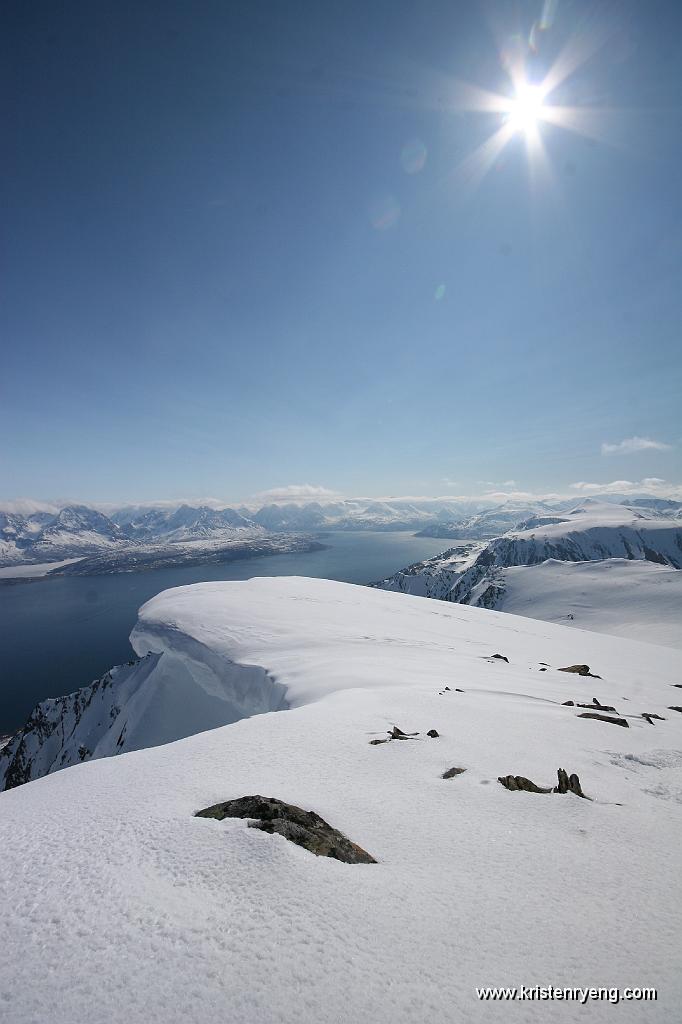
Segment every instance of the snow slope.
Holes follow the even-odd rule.
[[[662,645],[682,648],[682,571],[650,562],[609,559],[597,562],[563,562],[551,559],[537,565],[499,568],[492,579],[487,578],[472,589],[468,603],[511,613]]]
[[[443,604],[321,580],[280,578],[197,585],[163,593],[143,607],[132,640],[155,674],[165,665],[196,673],[202,650],[213,666],[223,664],[237,687],[242,665],[284,687],[291,710],[257,716],[159,747],[80,764],[0,795],[0,883],[4,946],[0,966],[2,1006],[12,1023],[215,1024],[263,1024],[450,1021],[673,1021],[682,998],[678,958],[681,939],[679,844],[682,833],[682,715],[665,709],[678,701],[682,664],[678,652],[476,608]],[[315,810],[379,860],[376,865],[345,865],[310,853],[237,819],[220,822],[193,817],[196,810],[218,801],[258,792]],[[608,1001],[482,1003],[474,986],[521,985],[659,987],[657,1003],[623,1002],[616,1011]],[[497,775],[521,774],[549,786],[559,766],[578,773],[588,799],[508,791],[497,783]],[[579,717],[563,700],[590,701],[594,694],[628,716],[629,729]],[[421,732],[417,740],[369,745],[394,724]],[[559,673],[557,667],[586,661],[602,679]],[[468,770],[446,782],[441,773],[455,764]],[[644,710],[664,716],[654,727],[639,717]]]

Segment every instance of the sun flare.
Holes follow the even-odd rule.
[[[542,119],[543,111],[543,94],[540,87],[524,83],[518,87],[510,106],[508,123],[514,131],[529,134],[535,131],[538,121]]]

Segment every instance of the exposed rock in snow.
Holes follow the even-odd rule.
[[[272,834],[278,834],[318,856],[326,856],[345,863],[358,864],[372,864],[377,862],[367,852],[349,840],[315,813],[274,798],[267,798],[257,795],[234,799],[213,805],[196,813],[197,817],[211,818],[221,821],[227,818],[248,818],[250,826]]]
[[[621,1002],[618,1019],[629,1024],[675,1020],[682,994],[677,954],[682,938],[679,904],[679,846],[682,829],[682,717],[671,714],[652,731],[640,712],[663,714],[682,669],[679,652],[522,618],[318,580],[282,578],[186,587],[160,595],[144,607],[132,639],[147,668],[146,688],[165,675],[166,691],[216,689],[227,672],[233,698],[243,677],[281,685],[289,711],[258,715],[154,748],[86,761],[0,795],[0,898],[3,908],[3,953],[0,970],[4,1014],[15,1024],[90,1022],[119,1024],[209,1024],[226,1015],[232,1024],[312,1024],[318,1020],[410,1024],[417,1020],[508,1021],[511,1005],[477,1000],[476,985],[655,986],[658,1002]],[[311,808],[379,861],[367,869],[320,857],[236,820],[217,822],[195,817],[196,809],[255,793],[270,793],[300,808]],[[584,782],[589,800],[507,793],[495,780],[510,770],[541,782],[555,765],[568,765]],[[599,668],[599,699],[628,712],[629,730],[579,721],[562,700],[590,701],[595,681],[555,670],[580,661]],[[612,1022],[614,1009],[607,1000],[561,1004],[561,1022]],[[399,723],[422,734],[416,740],[369,747],[366,738]],[[528,1000],[521,1009],[524,1021],[545,1024],[547,1003]],[[441,776],[453,764],[467,771],[444,787]],[[152,729],[164,705],[160,700],[153,715],[136,721]],[[491,651],[504,651],[510,664],[487,660]],[[422,737],[432,726],[440,733],[438,744]],[[135,694],[125,704],[132,725]],[[247,714],[251,689],[241,693]]]
[[[582,712],[576,717],[583,719],[590,719],[617,725],[625,728],[629,728],[629,724],[626,719],[610,715],[594,712]]]
[[[560,668],[559,667],[558,671],[569,673],[574,673],[583,676],[587,676],[593,678],[602,678],[595,674],[591,673],[589,665],[583,664],[576,664]]]

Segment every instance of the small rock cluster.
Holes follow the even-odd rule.
[[[388,735],[384,738],[376,738],[369,741],[371,745],[377,745],[387,743],[393,740],[407,740],[414,739],[421,734],[418,732],[406,733],[396,726],[394,726],[388,731]],[[435,729],[431,729],[425,734],[431,738],[438,738],[439,734]]]
[[[583,793],[578,775],[574,773],[570,775],[562,768],[557,770],[558,782],[556,787],[540,787],[530,780],[524,777],[511,775],[498,777],[498,781],[509,791],[523,791],[542,794],[551,793],[563,794],[570,792],[584,799],[591,799]]]

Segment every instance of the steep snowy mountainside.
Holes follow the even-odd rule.
[[[60,511],[35,537],[30,546],[31,557],[37,560],[45,560],[53,557],[66,558],[76,552],[91,553],[125,543],[125,535],[109,518],[96,510],[85,506],[67,506]]]
[[[25,515],[0,512],[0,561],[6,564],[18,562],[36,562],[66,558],[72,555],[91,553],[125,542],[125,537],[120,528],[107,517],[95,509],[82,506],[66,506],[53,514],[41,512]]]
[[[619,618],[646,631],[658,617],[664,637],[669,638],[675,627],[678,606],[674,597],[682,579],[674,574],[682,567],[682,522],[662,518],[647,509],[629,508],[588,499],[549,523],[544,516],[525,524],[526,530],[511,530],[486,544],[461,545],[401,570],[375,585],[383,589],[459,603],[498,609],[512,577],[524,598],[513,609],[519,613],[553,618],[539,595],[544,594],[543,573],[520,572],[513,577],[506,571],[511,567],[539,566],[548,560],[571,563],[625,560],[628,564],[610,574],[596,570],[554,572],[556,587],[567,587],[565,597],[557,593],[557,603],[566,605],[565,615],[579,598],[580,586],[597,586],[592,599],[587,592],[579,620],[584,627],[597,630],[619,623]],[[650,572],[641,563],[651,563],[670,567],[674,573],[661,575]],[[612,614],[603,616],[598,613],[600,595],[611,603]],[[627,589],[629,578],[634,586],[628,595],[614,583],[618,578]],[[541,587],[537,600],[531,594],[535,582]],[[634,569],[631,578],[627,576],[628,565]]]
[[[42,701],[38,704],[25,724],[0,751],[0,790],[13,788],[52,772],[85,761],[170,742],[192,734],[234,722],[249,715],[279,709],[283,706],[283,690],[259,667],[231,666],[227,660],[214,658],[209,649],[185,638],[180,651],[168,649],[163,655],[150,653],[139,660],[114,668],[88,686],[62,697]]]
[[[645,559],[682,569],[682,525],[679,521],[663,519],[623,507],[588,501],[567,513],[562,521],[524,530],[514,530],[492,541],[478,557],[478,565],[519,565],[536,564],[551,558],[567,561],[597,560],[607,558]]]
[[[210,1024],[226,1014],[232,1024],[317,1024],[319,1020],[410,1024],[416,1021],[548,1021],[547,1001],[480,1002],[475,986],[658,987],[657,1002],[562,1001],[550,1015],[564,1024],[673,1021],[682,998],[680,975],[679,844],[682,831],[682,716],[672,710],[682,667],[678,652],[475,608],[446,605],[325,581],[284,578],[188,587],[162,594],[143,608],[133,637],[138,653],[149,658],[149,680],[170,653],[176,667],[199,663],[199,649],[223,665],[259,667],[284,688],[291,710],[256,716],[159,747],[88,761],[0,795],[0,885],[4,939],[0,975],[5,1011],[14,1024],[104,1022],[120,1024]],[[375,857],[377,864],[351,865],[323,858],[234,818],[221,822],[193,817],[201,807],[250,794],[273,796],[318,813]],[[496,780],[511,773],[551,788],[561,767],[578,774],[586,799],[553,793],[509,792]],[[628,728],[590,718],[566,701],[591,703],[594,696],[626,719]],[[395,725],[418,737],[370,745]],[[557,671],[576,662],[586,662],[599,679]],[[466,770],[453,780],[441,776],[454,765]],[[661,715],[650,725],[641,712]]]

